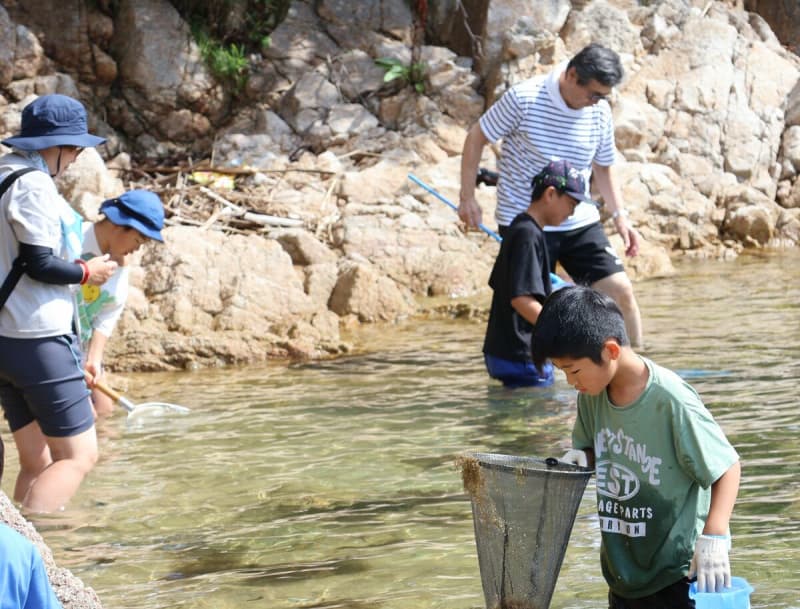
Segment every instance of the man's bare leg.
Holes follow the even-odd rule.
[[[641,348],[643,340],[643,334],[641,316],[630,279],[625,272],[617,272],[594,283],[591,287],[609,296],[616,302],[623,314],[629,339],[633,348]]]

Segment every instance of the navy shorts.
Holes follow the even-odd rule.
[[[610,244],[602,225],[596,222],[590,225],[569,231],[545,231],[549,260],[551,264],[551,272],[555,270],[556,262],[560,263],[576,284],[590,285],[613,274],[625,271],[622,261]]]
[[[508,388],[525,387],[544,387],[552,385],[554,381],[554,373],[553,366],[549,361],[545,362],[541,370],[536,367],[532,362],[511,361],[488,354],[484,354],[485,364],[490,377],[501,381]]]
[[[0,402],[11,431],[14,432],[36,420],[46,437],[68,437],[77,435],[91,428],[94,423],[93,412],[81,364],[81,357],[74,334],[36,339],[19,339],[0,336]]]

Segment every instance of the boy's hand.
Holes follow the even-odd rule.
[[[585,451],[577,449],[569,449],[560,460],[565,463],[576,465],[580,467],[588,467],[588,461],[587,456]]]
[[[111,260],[109,253],[101,256],[95,257],[87,261],[87,263],[90,273],[87,283],[91,285],[101,285],[107,281],[116,270],[118,266],[117,262]]]
[[[690,579],[697,575],[697,592],[721,592],[724,587],[731,588],[731,576],[728,552],[730,543],[730,538],[726,536],[710,536],[701,534],[696,541],[694,556],[691,561],[689,575]]]

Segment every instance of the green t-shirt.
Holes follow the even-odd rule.
[[[602,535],[601,554],[602,571],[611,591],[624,598],[638,598],[652,594],[686,576],[697,535],[702,531],[710,502],[710,486],[738,460],[738,455],[693,388],[674,373],[642,357],[649,371],[649,378],[643,393],[634,403],[622,408],[612,405],[606,391],[596,396],[581,394],[578,398],[578,414],[572,436],[574,448],[593,448],[595,454],[598,515]]]

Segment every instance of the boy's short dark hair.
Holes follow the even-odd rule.
[[[537,366],[541,366],[548,358],[568,358],[575,359],[588,358],[598,364],[602,363],[602,352],[605,341],[612,338],[622,346],[629,345],[623,316],[613,299],[591,288],[583,286],[570,286],[553,292],[546,300],[536,322],[532,339],[532,359]]]
[[[624,73],[619,56],[616,52],[597,43],[590,43],[571,59],[567,66],[567,70],[575,67],[579,85],[585,85],[594,80],[607,87],[615,87],[623,80]]]

